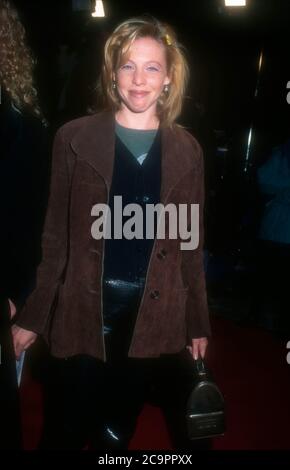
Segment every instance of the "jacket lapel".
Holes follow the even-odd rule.
[[[161,203],[166,204],[170,191],[178,182],[193,166],[188,164],[188,159],[186,159],[185,150],[181,140],[180,135],[176,135],[176,129],[167,127],[162,129],[162,161],[161,165],[162,171],[161,194]]]
[[[89,117],[87,117],[87,122],[73,137],[70,144],[72,149],[79,157],[79,158],[84,160],[95,170],[102,176],[108,188],[110,188],[112,179],[113,168],[115,149],[115,140],[114,136],[115,130],[114,117],[111,112],[102,112]]]
[[[70,143],[72,150],[82,159],[91,165],[103,178],[108,188],[110,188],[112,179],[115,149],[115,129],[114,114],[108,111],[96,114],[87,118],[87,122],[73,137]],[[162,128],[161,133],[162,152],[161,161],[161,170],[162,174],[161,181],[161,203],[165,204],[168,198],[170,191],[185,174],[192,168],[184,154],[185,150],[180,141],[180,134],[178,137],[174,128]]]

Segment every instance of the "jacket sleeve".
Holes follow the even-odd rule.
[[[183,250],[182,255],[182,272],[185,283],[188,287],[188,293],[186,307],[186,324],[188,344],[191,344],[191,339],[196,338],[207,337],[211,335],[207,298],[205,277],[203,255],[204,229],[204,175],[203,154],[200,146],[197,143],[197,162],[194,181],[195,188],[195,195],[193,203],[199,204],[199,243],[197,248],[192,250]]]
[[[52,160],[50,186],[48,204],[42,237],[42,259],[37,269],[36,286],[34,290],[28,298],[17,320],[17,325],[40,334],[44,332],[46,326],[50,316],[51,307],[55,298],[60,281],[62,275],[66,265],[67,253],[67,249],[69,198],[70,187],[68,167],[66,157],[65,145],[62,134],[62,128],[57,133],[54,142]]]

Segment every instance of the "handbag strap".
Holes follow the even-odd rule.
[[[200,376],[206,375],[207,373],[205,366],[205,364],[202,358],[200,356],[199,358],[194,360],[194,365],[196,373]]]

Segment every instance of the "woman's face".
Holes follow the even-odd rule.
[[[151,37],[145,37],[134,40],[128,54],[127,60],[121,64],[116,74],[117,89],[123,105],[133,112],[138,113],[143,113],[150,110],[155,114],[158,99],[163,91],[165,85],[169,83],[170,81],[167,75],[167,67],[164,46]]]

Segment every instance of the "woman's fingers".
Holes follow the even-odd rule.
[[[19,359],[20,356],[23,351],[27,349],[32,344],[33,344],[37,336],[37,334],[31,331],[26,330],[16,325],[15,324],[12,328],[13,341],[14,345],[14,350],[16,358]]]
[[[199,348],[200,350],[200,354],[203,359],[205,356],[206,351],[208,342],[206,338],[204,338],[204,340],[200,342]]]
[[[192,339],[192,348],[190,348],[192,355],[195,360],[199,358],[200,357],[204,358],[206,352],[208,341],[206,337],[202,338],[196,338]]]
[[[15,356],[17,360],[19,360],[22,352],[23,350],[19,344],[18,344],[14,346]]]

